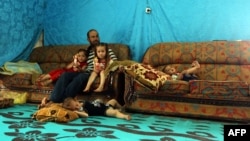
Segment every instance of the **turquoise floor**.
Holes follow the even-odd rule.
[[[59,123],[47,122],[43,123],[31,119],[31,115],[36,111],[36,105],[26,104],[24,105],[18,105],[0,110],[0,126],[1,130],[0,135],[2,141],[80,141],[84,140],[91,141],[159,141],[223,141],[223,126],[226,122],[204,120],[188,119],[184,118],[142,114],[136,113],[131,113],[133,119],[129,121],[107,117],[91,117],[78,119],[69,123]]]

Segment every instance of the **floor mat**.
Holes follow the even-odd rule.
[[[128,121],[121,119],[112,118],[110,117],[94,116],[87,118],[80,118],[71,122],[67,123],[39,122],[31,119],[31,115],[36,111],[37,105],[27,104],[22,105],[18,105],[0,110],[0,121],[1,133],[0,131],[1,140],[6,141],[56,141],[80,141],[84,140],[93,141],[155,141],[219,141],[223,140],[223,126],[226,122],[203,120],[190,119],[177,117],[172,117],[156,115],[151,115],[136,113],[131,113],[132,117],[132,120]]]

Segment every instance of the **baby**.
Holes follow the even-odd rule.
[[[173,80],[185,80],[183,81],[197,80],[198,78],[198,76],[196,75],[198,72],[200,68],[200,65],[198,61],[193,61],[191,65],[191,68],[187,69],[188,70],[183,70],[183,71],[179,73],[175,68],[168,65],[163,69],[163,72],[167,74],[171,75]]]
[[[97,100],[90,102],[91,101],[86,101],[82,103],[78,101],[78,100],[74,98],[69,97],[64,100],[63,105],[64,108],[75,111],[80,117],[97,116],[107,116],[119,118],[127,120],[129,120],[131,119],[130,115],[125,114],[120,111],[119,109],[120,109],[123,107],[114,99],[109,100],[105,105],[101,100]]]

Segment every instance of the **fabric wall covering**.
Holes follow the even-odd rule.
[[[87,44],[86,33],[88,30],[93,28],[99,30],[101,41],[112,43],[123,43],[129,45],[132,51],[132,60],[140,61],[143,54],[149,46],[158,42],[180,42],[199,41],[222,40],[248,40],[250,37],[250,0],[168,0],[77,0],[2,0],[0,3],[0,23],[1,27],[0,34],[0,42],[1,47],[0,52],[5,55],[0,57],[0,64],[8,60],[27,59],[28,55],[31,50],[42,26],[44,30],[44,44],[47,45]],[[150,7],[152,10],[150,14],[145,13],[145,7]],[[43,13],[39,13],[43,10]]]
[[[0,3],[0,65],[4,64],[7,61],[13,61],[26,60],[29,56],[38,37],[40,33],[43,28],[43,24],[44,0],[1,0]]]

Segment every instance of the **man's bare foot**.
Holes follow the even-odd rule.
[[[90,89],[86,88],[82,91],[85,92],[89,92],[89,90]]]
[[[39,106],[38,104],[38,109],[40,109],[46,106],[48,100],[47,97],[44,97],[41,102]]]

